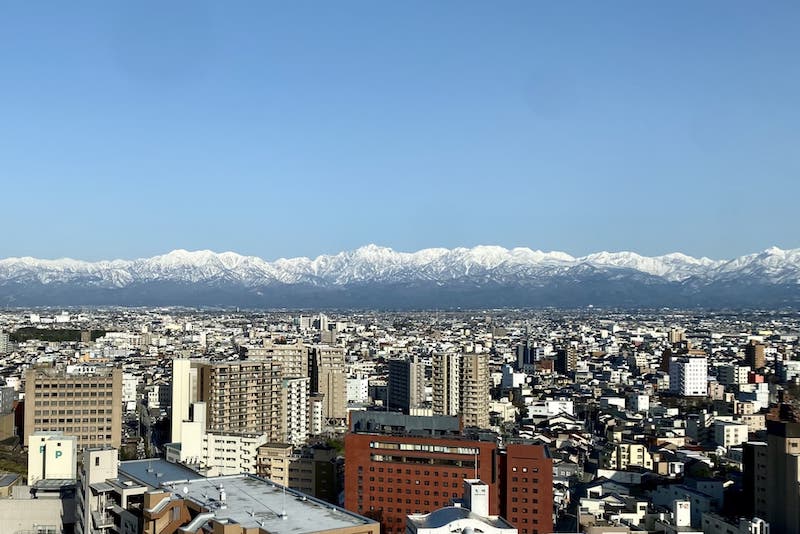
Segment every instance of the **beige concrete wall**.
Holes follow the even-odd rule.
[[[34,499],[30,500],[0,499],[0,531],[4,534],[14,534],[18,532],[31,531],[38,525],[54,525],[62,529],[62,515],[64,513],[63,522],[68,523],[75,523],[74,515],[75,505],[74,499],[61,500],[57,499]]]

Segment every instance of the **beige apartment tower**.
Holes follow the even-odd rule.
[[[28,447],[28,437],[35,432],[62,432],[66,435],[76,437],[78,450],[107,446],[119,448],[121,443],[122,415],[122,369],[107,367],[91,367],[81,372],[67,373],[64,367],[40,367],[28,370],[25,374],[25,412],[24,445]]]
[[[344,353],[343,348],[323,345],[313,346],[310,357],[311,385],[312,393],[322,395],[322,416],[328,423],[343,423],[347,417],[346,376]]]
[[[462,424],[467,427],[489,428],[489,419],[488,408],[490,400],[489,382],[488,355],[484,354],[467,354],[461,357],[461,374],[460,379]]]
[[[487,354],[462,354],[451,352],[433,354],[433,412],[437,415],[461,415],[463,426],[485,428],[489,427],[488,406],[490,400],[489,389],[490,384],[489,379],[488,358]]]
[[[269,361],[280,364],[282,368],[282,373],[284,378],[309,377],[309,347],[304,345],[302,341],[298,341],[294,343],[281,343],[267,339],[260,345],[247,346],[247,360]]]
[[[764,345],[753,340],[751,340],[745,347],[745,364],[754,370],[763,369],[766,364],[765,349]]]
[[[206,420],[208,433],[230,434],[268,435],[270,441],[283,441],[285,436],[285,427],[282,415],[282,390],[281,367],[268,361],[250,361],[245,360],[220,363],[198,365],[198,395],[200,400],[206,402],[207,415]]]
[[[432,360],[433,413],[437,415],[457,415],[460,411],[460,370],[461,354],[453,352],[435,353]]]

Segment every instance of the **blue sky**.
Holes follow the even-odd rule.
[[[0,257],[25,255],[90,259],[145,257],[177,248],[226,250],[272,258],[335,252],[373,242],[401,250],[491,244],[560,250],[579,255],[603,249],[658,254],[677,251],[723,259],[773,246],[800,247],[797,201],[800,190],[800,3],[775,1],[565,2],[376,1],[294,2],[254,2],[2,2],[0,6]]]

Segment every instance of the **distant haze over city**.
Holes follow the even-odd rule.
[[[598,252],[577,258],[562,252],[490,246],[467,248],[430,248],[408,254],[372,244],[339,254],[266,261],[258,257],[225,252],[175,250],[167,254],[143,259],[88,262],[70,259],[44,260],[25,257],[0,259],[0,303],[5,306],[56,305],[136,305],[242,306],[259,308],[304,307],[404,308],[598,306],[631,307],[673,306],[708,307],[793,307],[800,303],[800,249],[784,250],[776,247],[728,260],[697,258],[679,253],[648,257],[631,252]]]

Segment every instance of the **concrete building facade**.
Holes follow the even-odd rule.
[[[39,367],[26,371],[25,376],[25,398],[24,445],[28,446],[28,436],[41,431],[59,431],[76,437],[78,449],[104,446],[119,447],[121,440],[122,418],[122,369],[107,367],[97,367],[94,373],[67,373],[64,368],[52,367]]]
[[[682,396],[707,396],[708,392],[707,367],[707,359],[704,357],[672,357],[669,368],[670,386],[670,392],[675,395]]]

